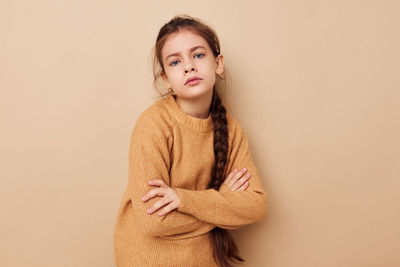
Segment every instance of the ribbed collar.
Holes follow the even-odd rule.
[[[164,102],[169,111],[171,112],[172,116],[174,116],[177,121],[197,131],[202,132],[207,132],[213,130],[213,123],[210,111],[208,118],[204,119],[195,117],[188,114],[180,108],[180,107],[176,102],[173,96],[174,95],[168,95],[165,100]]]

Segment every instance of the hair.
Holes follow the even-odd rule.
[[[199,19],[185,14],[173,17],[170,21],[163,25],[159,31],[154,49],[153,65],[154,83],[155,85],[161,74],[165,72],[161,51],[169,34],[185,29],[190,30],[196,34],[204,38],[213,52],[214,58],[220,54],[220,43],[216,33],[212,28],[208,26]],[[210,106],[210,111],[214,127],[214,149],[215,163],[212,170],[210,183],[206,187],[211,188],[218,190],[225,179],[224,174],[227,159],[228,145],[228,131],[226,114],[226,110],[222,103],[221,99],[214,83],[213,90],[213,94]],[[216,227],[210,231],[212,238],[213,258],[222,267],[233,267],[227,260],[245,262],[238,254],[238,250],[233,238],[226,229]],[[167,96],[173,92],[168,92],[164,94],[160,92],[161,96]],[[218,75],[219,78],[225,80],[225,78]]]

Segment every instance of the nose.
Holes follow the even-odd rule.
[[[190,71],[188,70],[193,71],[195,70],[195,65],[193,61],[191,60],[189,60],[185,68],[185,73],[187,73]]]
[[[185,69],[185,73],[188,73],[190,71],[187,69]],[[192,66],[191,71],[194,71],[196,69],[193,67]]]

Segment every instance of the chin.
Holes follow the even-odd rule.
[[[184,88],[186,89],[182,90],[183,93],[181,94],[183,99],[184,98],[191,99],[203,96],[209,93],[212,93],[212,88],[209,90],[207,90],[203,88],[188,87],[190,88]]]

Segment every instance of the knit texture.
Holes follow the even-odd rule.
[[[234,169],[246,167],[252,176],[249,180],[249,187],[244,191],[233,191],[223,183],[219,190],[206,189],[211,177],[211,172],[215,161],[213,146],[213,123],[211,115],[205,119],[194,117],[183,111],[175,101],[174,96],[170,95],[156,102],[142,112],[137,121],[132,132],[129,149],[129,179],[120,204],[114,230],[114,256],[117,267],[208,267],[217,266],[213,257],[210,231],[217,226],[226,229],[236,229],[245,225],[261,221],[265,216],[267,208],[267,198],[254,163],[246,134],[235,117],[227,112],[229,146],[224,177]],[[180,199],[180,207],[162,216],[157,215],[160,209],[151,214],[145,212],[163,197],[157,196],[142,203],[141,198],[150,190],[157,187],[148,185],[147,180],[161,179],[169,186],[176,190]]]

